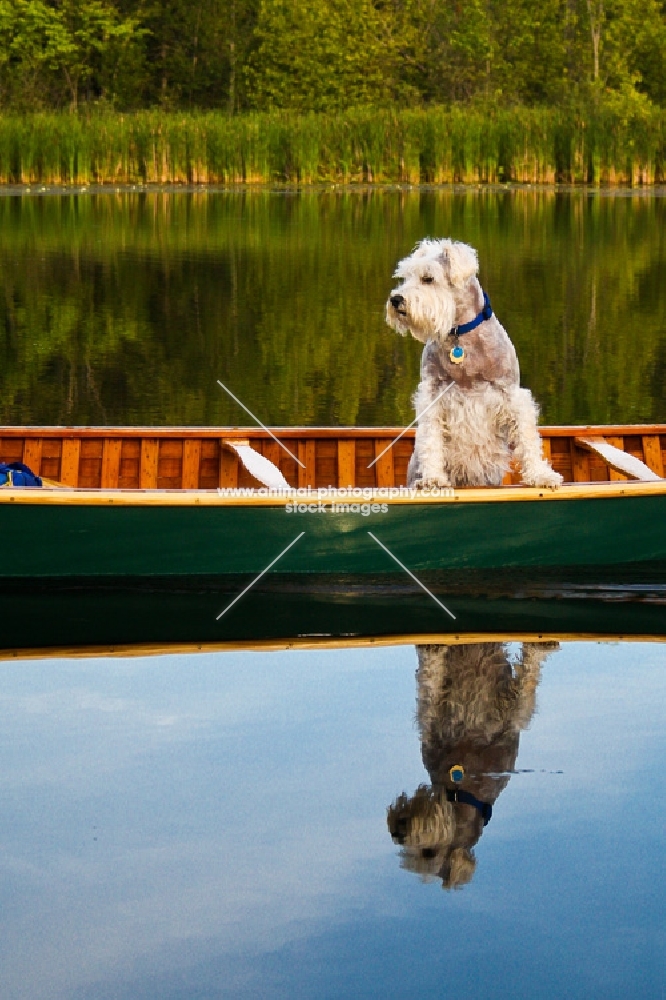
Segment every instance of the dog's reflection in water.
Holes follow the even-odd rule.
[[[519,657],[512,663],[503,644],[490,642],[455,646],[429,645],[417,646],[418,718],[423,761],[433,784],[420,786],[412,796],[402,793],[388,809],[387,822],[393,841],[402,847],[401,867],[419,873],[424,879],[439,878],[445,888],[460,888],[472,879],[476,864],[473,848],[491,817],[493,804],[508,782],[517,758],[520,732],[528,725],[533,714],[541,666],[549,654],[558,647],[558,643],[524,643]]]

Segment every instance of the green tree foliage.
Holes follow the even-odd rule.
[[[61,0],[59,7],[55,12],[66,33],[67,44],[63,46],[59,61],[67,85],[72,107],[78,106],[80,90],[95,80],[102,97],[116,76],[116,65],[124,47],[136,40],[138,35],[143,34],[135,17],[121,18],[114,5],[98,0]]]
[[[83,89],[86,97],[91,96],[91,85],[98,96],[104,97],[123,65],[123,51],[129,46],[136,46],[144,32],[135,16],[122,17],[114,5],[104,0],[61,0],[56,5],[36,0],[0,0],[0,93],[9,97],[11,102],[21,104],[63,103],[63,89],[71,107],[76,108]],[[134,58],[140,54],[137,46]]]
[[[401,51],[409,37],[399,30],[399,22],[391,5],[378,4],[370,0],[261,0],[256,33],[257,47],[251,58],[248,70],[249,88],[253,103],[262,108],[292,108],[300,110],[333,110],[356,104],[383,104],[409,94],[409,85],[401,78],[399,65]]]
[[[666,0],[451,0],[0,0],[0,107],[23,109],[103,103],[122,109],[147,107],[178,108],[336,110],[363,104],[379,107],[458,102],[515,103],[550,106],[595,101],[612,92],[626,101],[666,104]]]
[[[51,75],[57,68],[64,52],[69,55],[71,43],[58,12],[39,0],[0,0],[0,98],[5,106],[12,105],[21,108],[27,106],[38,106],[53,94]]]

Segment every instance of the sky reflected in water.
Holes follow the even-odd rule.
[[[195,998],[312,998],[422,996],[664,998],[666,981],[664,804],[666,644],[572,643],[551,652],[541,667],[536,713],[520,735],[515,771],[498,791],[491,818],[475,845],[476,868],[469,883],[454,891],[405,870],[387,828],[386,811],[399,794],[433,782],[422,762],[413,646],[368,650],[168,656],[146,659],[32,661],[0,664],[0,906],[2,999],[191,1000]],[[521,647],[511,643],[508,656],[518,665]]]

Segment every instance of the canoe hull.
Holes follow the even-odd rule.
[[[389,502],[366,514],[288,510],[287,503],[217,502],[214,496],[113,498],[74,496],[1,495],[0,527],[13,543],[0,571],[0,608],[3,649],[186,643],[199,644],[312,636],[345,636],[494,634],[511,632],[655,635],[666,630],[666,489],[612,485],[604,495],[543,494],[536,491],[469,493],[441,502]],[[430,593],[425,592],[406,571],[412,572]]]
[[[622,582],[624,572],[643,567],[651,580],[666,572],[666,487],[642,492],[627,486],[622,493],[565,499],[539,494],[524,502],[499,498],[469,503],[465,498],[438,503],[365,503],[369,513],[335,513],[314,501],[300,514],[293,504],[201,504],[125,502],[114,504],[54,501],[0,502],[0,532],[12,543],[11,554],[0,567],[0,580],[88,579],[217,578],[260,573],[279,556],[279,571],[290,575],[337,574],[356,576],[394,573],[397,559],[415,573],[434,571],[552,570],[561,567],[566,574],[576,568]]]

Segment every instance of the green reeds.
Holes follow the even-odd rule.
[[[553,183],[607,185],[649,185],[662,182],[666,155],[666,110],[654,107],[606,101],[586,109],[462,106],[399,110],[356,108],[342,114],[251,113],[233,116],[218,112],[168,113],[154,110],[127,114],[98,114],[38,113],[26,117],[0,113],[0,183],[28,185],[175,184],[449,183]]]

